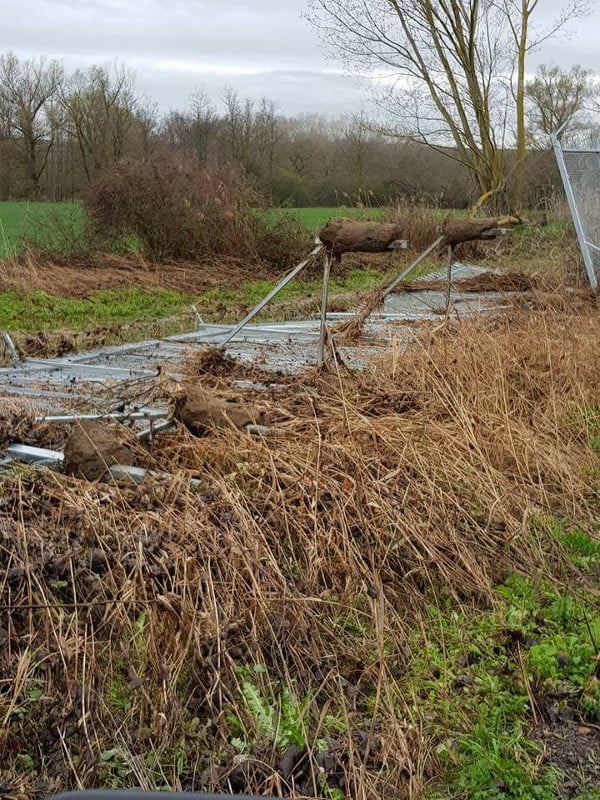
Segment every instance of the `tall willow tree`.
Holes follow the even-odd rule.
[[[505,188],[510,171],[513,206],[520,206],[523,165],[526,144],[525,101],[526,61],[531,50],[588,7],[588,0],[572,0],[568,9],[545,31],[532,35],[533,17],[540,0],[311,0],[310,20],[318,27],[330,51],[342,55],[352,68],[370,72],[387,88],[382,101],[393,130],[444,152],[467,167],[480,194],[496,193]],[[505,154],[509,146],[517,151],[509,167]]]

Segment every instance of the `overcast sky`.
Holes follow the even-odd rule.
[[[257,98],[268,96],[276,101],[282,113],[318,112],[333,115],[356,111],[369,99],[368,82],[346,76],[341,65],[322,54],[317,34],[302,17],[307,0],[25,0],[0,0],[0,52],[11,50],[24,57],[47,55],[60,59],[68,68],[118,60],[136,70],[138,87],[158,102],[162,111],[184,106],[191,92],[198,86],[217,101],[229,85],[242,95]],[[532,66],[544,62],[568,66],[576,63],[600,73],[600,2],[594,2],[596,8],[590,17],[573,25],[577,32],[569,38],[552,41],[530,61]],[[563,0],[540,0],[539,21],[551,20],[564,4]]]

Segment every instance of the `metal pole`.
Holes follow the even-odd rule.
[[[169,480],[173,478],[173,475],[165,473],[159,473],[133,466],[116,464],[109,467],[108,472],[113,479],[118,480],[129,478],[137,484],[142,484],[144,480],[150,476],[160,480]],[[192,478],[188,478],[190,486],[195,488],[199,488],[203,485],[198,479]],[[106,800],[113,800],[113,793],[108,791]],[[81,796],[88,796],[85,792]],[[70,797],[67,793],[64,797]]]
[[[295,278],[322,249],[324,245],[320,244],[310,253],[307,259],[299,264],[279,282],[259,304],[247,314],[242,321],[229,332],[219,345],[224,346],[230,342],[245,326],[248,322],[256,316],[288,283]]]
[[[551,134],[551,139],[557,163],[562,180],[567,200],[574,225],[580,249],[590,284],[595,292],[598,287],[597,279],[591,255],[587,245],[586,237],[578,210],[570,179],[564,158],[562,147],[557,134]]]
[[[21,361],[19,354],[8,332],[3,332],[2,336],[6,344],[12,366],[17,366]]]
[[[445,237],[441,236],[433,243],[414,260],[383,292],[382,297],[385,298],[395,289],[397,285],[409,275],[417,266],[441,244]]]
[[[447,249],[447,279],[446,298],[445,321],[447,322],[449,318],[451,297],[452,279],[452,271],[454,252],[454,247],[450,244]]]
[[[139,411],[98,414],[93,414],[44,416],[36,418],[35,422],[48,424],[57,423],[74,423],[84,421],[107,421],[165,419],[168,415],[168,409],[149,409],[146,411]]]
[[[331,261],[329,253],[326,250],[324,258],[324,266],[322,292],[321,310],[320,319],[320,338],[319,347],[318,366],[322,366],[325,361],[325,349],[327,333],[327,315],[328,293],[329,279],[330,275]]]
[[[59,463],[63,461],[63,452],[19,444],[12,444],[6,450],[6,454],[9,458],[27,462],[28,463],[34,463],[37,461]]]

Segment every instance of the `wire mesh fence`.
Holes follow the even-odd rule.
[[[579,150],[564,148],[557,136],[552,136],[554,149],[578,239],[589,281],[593,288],[597,288],[600,275],[600,149]]]

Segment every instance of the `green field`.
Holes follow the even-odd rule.
[[[41,203],[19,202],[0,202],[0,259],[8,257],[20,251],[28,238],[35,238],[36,243],[52,245],[57,229],[77,231],[84,213],[78,203]],[[274,209],[264,212],[268,219],[275,219],[278,214],[285,213],[291,215],[310,231],[315,232],[321,228],[330,217],[340,215],[361,217],[381,214],[381,209],[329,208],[302,208]]]
[[[80,205],[76,203],[66,203],[0,202],[0,258],[4,258],[12,255],[21,250],[27,237],[36,236],[36,240],[47,241],[51,242],[52,230],[60,226],[65,226],[73,231],[82,217],[82,210]]]
[[[274,219],[276,215],[283,213],[289,214],[310,231],[315,232],[322,228],[331,217],[338,216],[354,217],[358,218],[378,216],[382,213],[382,209],[378,208],[349,208],[343,207],[318,207],[273,209],[266,212],[268,218]]]
[[[35,288],[26,292],[7,291],[0,293],[0,329],[25,332],[62,330],[80,331],[98,326],[116,324],[135,325],[186,313],[193,301],[207,319],[237,319],[239,314],[256,303],[272,288],[272,283],[264,280],[244,281],[236,288],[216,288],[194,296],[173,291],[111,290],[94,291],[86,298],[53,297]],[[45,249],[50,248],[58,241],[65,242],[65,231],[76,235],[84,214],[82,207],[76,203],[46,203],[0,202],[0,259],[12,256],[24,247],[28,239]],[[281,213],[289,214],[314,233],[331,217],[337,215],[365,216],[370,213],[364,209],[326,208],[292,208],[284,210],[274,209],[263,212],[272,221]],[[382,280],[379,270],[353,270],[331,283],[330,290],[333,296],[371,289]],[[318,297],[320,290],[320,280],[292,284],[277,299],[274,307]]]

